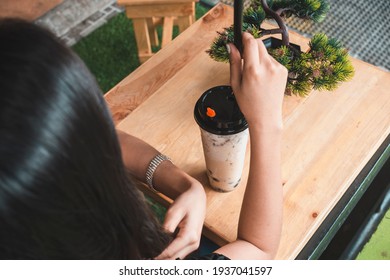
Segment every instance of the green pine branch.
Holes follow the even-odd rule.
[[[286,94],[293,94],[301,96],[306,96],[312,89],[321,90],[334,90],[340,83],[348,80],[353,76],[354,70],[348,56],[348,52],[337,39],[330,39],[324,34],[315,34],[309,43],[310,49],[307,53],[296,52],[289,44],[275,49],[268,48],[268,53],[288,69],[289,73],[288,81],[286,89]],[[253,0],[249,8],[244,11],[243,16],[243,31],[250,32],[256,39],[266,35],[280,33],[283,28],[267,29],[262,28],[262,24],[265,19],[275,16],[285,18],[293,15],[302,18],[312,20],[317,22],[322,20],[329,9],[329,5],[326,1],[320,0],[267,0],[267,5],[275,12],[272,16],[264,11],[262,4],[263,0]],[[234,39],[233,26],[231,26],[218,33],[218,37],[216,38],[207,52],[213,60],[228,63],[229,59],[226,47],[226,43],[233,43]]]
[[[330,7],[328,2],[324,0],[274,0],[273,3],[272,8],[280,14],[287,18],[293,15],[300,18],[314,21],[315,22],[322,22]],[[254,1],[260,1],[256,0]]]

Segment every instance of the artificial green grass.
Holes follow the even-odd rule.
[[[356,259],[359,260],[390,260],[390,240],[389,236],[390,228],[390,209],[389,209],[380,223],[377,229],[358,255]]]
[[[73,50],[78,54],[96,78],[97,81],[103,92],[107,91],[115,85],[127,75],[139,66],[137,54],[137,49],[133,32],[132,24],[122,12],[108,21],[109,22],[96,30],[73,46]]]
[[[80,56],[90,70],[95,76],[98,83],[104,94],[140,65],[137,54],[137,48],[133,30],[132,21],[126,17],[124,13],[121,13],[111,19],[104,25],[96,30],[73,46],[73,50]],[[196,3],[196,18],[198,19],[210,9]],[[178,34],[177,27],[174,30],[174,37]],[[155,48],[152,50],[156,51],[160,48]]]

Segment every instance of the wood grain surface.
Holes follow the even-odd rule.
[[[63,2],[63,0],[0,0],[0,17],[15,17],[20,18],[31,21],[36,19]]]

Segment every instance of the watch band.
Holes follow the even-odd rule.
[[[167,161],[165,160],[172,162],[170,158],[162,154],[158,154],[150,162],[146,172],[146,182],[150,189],[157,192],[153,185],[153,179],[154,173],[159,165],[164,161]]]

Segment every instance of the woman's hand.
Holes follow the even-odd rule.
[[[203,187],[200,183],[192,179],[191,185],[187,190],[177,197],[169,208],[167,212],[163,226],[168,232],[176,233],[174,239],[171,243],[156,259],[175,259],[179,258],[182,259],[190,253],[198,248],[200,241],[206,209],[206,198]]]
[[[265,128],[282,128],[282,104],[288,73],[286,68],[269,55],[263,43],[260,39],[256,39],[248,33],[243,32],[243,63],[239,52],[233,44],[229,44],[230,54],[230,59],[231,85],[239,106],[250,126]]]

